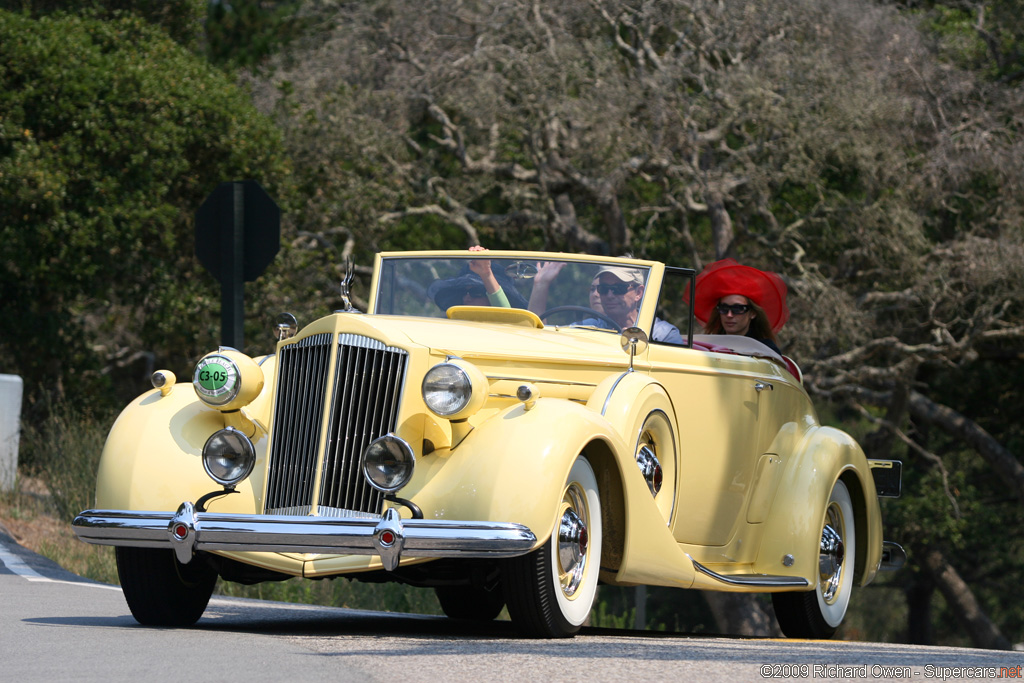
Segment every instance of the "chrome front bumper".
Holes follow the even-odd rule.
[[[386,570],[395,570],[402,556],[440,558],[492,558],[513,557],[530,552],[537,539],[529,528],[519,524],[445,520],[401,519],[397,509],[389,508],[381,518],[331,518],[307,516],[257,515],[196,512],[192,503],[184,502],[176,513],[149,511],[86,510],[73,520],[73,529],[81,540],[98,545],[173,548],[180,563],[189,563],[195,550],[216,551],[251,551],[367,555],[379,555]]]

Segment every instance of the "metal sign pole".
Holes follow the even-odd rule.
[[[256,280],[273,260],[279,249],[280,241],[280,211],[273,199],[253,180],[222,183],[207,197],[196,212],[196,256],[221,285],[221,345],[244,350],[244,283]]]
[[[222,316],[222,345],[242,350],[244,346],[244,277],[245,229],[244,184],[240,182],[233,182],[232,195],[233,206],[232,217],[232,238],[229,258],[230,266],[221,286],[222,300],[221,310]]]

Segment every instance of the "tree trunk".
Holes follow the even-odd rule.
[[[556,216],[556,224],[554,228],[558,235],[567,240],[570,250],[594,254],[608,254],[608,245],[592,234],[582,228],[578,220],[575,208],[569,194],[562,192],[555,195],[553,203]]]
[[[1002,445],[977,423],[949,407],[935,402],[917,391],[911,391],[908,412],[921,429],[925,429],[923,423],[933,425],[965,443],[985,459],[1005,483],[1015,497],[1024,501],[1024,467],[1010,451]],[[847,390],[853,398],[878,406],[892,406],[893,396],[891,392],[873,391],[864,387],[852,387]],[[812,376],[805,373],[805,384],[813,387],[814,381]]]
[[[947,561],[941,552],[934,548],[923,546],[918,549],[922,567],[928,574],[944,597],[947,603],[967,632],[975,646],[988,649],[1011,650],[1011,645],[1001,632],[998,627],[982,610],[973,593],[955,569]]]
[[[933,631],[931,623],[931,600],[934,594],[935,586],[928,573],[920,572],[915,575],[906,591],[906,596],[908,607],[907,630],[907,639],[910,644],[932,645],[934,641]]]
[[[715,251],[715,259],[719,260],[726,257],[734,241],[734,231],[731,217],[724,204],[724,198],[720,192],[713,192],[708,198],[708,211],[711,223],[712,235]]]
[[[601,187],[597,198],[603,220],[608,231],[611,255],[622,255],[628,253],[631,247],[631,235],[620,206],[615,188],[606,182]]]
[[[773,614],[762,606],[755,595],[751,594],[705,591],[703,594],[711,610],[720,633],[733,635],[782,637],[783,635]]]

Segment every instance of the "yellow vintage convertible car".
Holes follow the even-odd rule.
[[[296,577],[348,577],[433,587],[448,617],[493,620],[505,605],[514,624],[528,637],[565,637],[576,633],[590,613],[598,584],[666,586],[707,590],[771,593],[779,624],[790,637],[830,637],[844,618],[852,590],[906,559],[898,544],[883,542],[878,496],[899,494],[900,463],[868,460],[851,436],[819,423],[795,364],[751,338],[694,334],[694,271],[645,260],[513,251],[384,252],[376,257],[367,314],[348,306],[301,329],[287,313],[280,320],[275,354],[254,358],[226,347],[202,357],[185,386],[167,369],[154,373],[153,388],[127,407],[111,429],[99,467],[95,509],[82,512],[72,523],[81,540],[115,546],[122,589],[135,619],[146,625],[190,625],[202,616],[217,578],[247,583]]]

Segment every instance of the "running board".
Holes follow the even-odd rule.
[[[729,585],[751,587],[809,587],[808,581],[801,577],[760,574],[738,575],[720,575],[697,562],[692,560],[695,570],[725,584]]]

